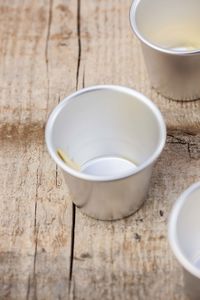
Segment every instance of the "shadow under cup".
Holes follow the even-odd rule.
[[[62,169],[67,183],[71,192],[74,203],[89,215],[95,218],[107,220],[118,219],[131,214],[139,208],[143,202],[146,194],[152,169],[152,165],[159,155],[163,148],[165,141],[165,126],[161,114],[152,102],[142,95],[128,88],[109,86],[99,86],[86,89],[72,95],[59,104],[50,117],[47,125],[46,134],[46,139],[48,148],[51,155],[56,162]],[[56,152],[58,148],[62,149],[70,158],[80,166],[82,172],[78,172],[70,168],[59,159]]]

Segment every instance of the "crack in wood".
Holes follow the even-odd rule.
[[[49,3],[49,14],[47,27],[47,31],[45,47],[45,60],[46,64],[47,80],[47,114],[48,112],[49,95],[49,42],[51,31],[52,18],[52,14],[53,0],[50,0]]]
[[[69,294],[71,294],[72,284],[73,269],[74,257],[75,236],[75,232],[76,214],[76,207],[74,203],[72,203],[72,215],[71,234],[71,239],[70,258],[69,277]],[[76,82],[76,90],[78,89],[79,79],[80,68],[81,60],[82,49],[81,38],[81,0],[77,0],[77,27],[78,47],[78,59],[77,63]],[[85,70],[84,68],[82,83],[83,87],[85,86]],[[74,299],[74,294],[73,297]]]
[[[34,228],[35,246],[34,252],[33,269],[33,283],[34,295],[34,299],[37,300],[37,284],[36,267],[37,258],[38,242],[38,236],[37,219],[37,207],[38,193],[38,189],[40,185],[39,178],[39,166],[37,169],[36,177],[37,175],[36,186],[35,202],[34,219]]]
[[[76,207],[74,203],[72,203],[72,216],[71,233],[71,243],[70,256],[70,260],[69,277],[69,294],[71,290],[72,277],[73,273],[74,252],[75,236],[75,230],[76,214]]]
[[[59,186],[58,181],[58,167],[56,163],[56,187],[58,187]]]
[[[182,131],[183,134],[193,137],[195,137],[196,134],[191,132]]]
[[[199,141],[200,141],[199,135],[195,135],[187,133],[184,133],[184,135],[180,136],[180,133],[177,133],[177,137],[176,134],[170,134],[166,135],[171,139],[167,141],[167,144],[173,144],[182,145],[187,147],[187,151],[190,159],[199,159],[200,157],[199,145]]]
[[[187,142],[178,137],[174,136],[176,135],[168,134],[167,136],[175,140],[173,141],[168,141],[168,143],[173,144],[177,144],[186,145],[187,143]]]
[[[78,60],[77,65],[76,82],[76,90],[78,89],[79,75],[80,70],[81,56],[82,52],[81,35],[81,0],[77,0],[77,29],[78,45]]]
[[[85,66],[84,68],[83,74],[82,87],[85,88]]]
[[[34,296],[34,300],[37,300],[37,281],[36,266],[37,257],[38,241],[38,229],[36,229],[35,236],[35,247],[34,256],[33,271],[33,280]]]
[[[30,276],[29,274],[28,279],[27,287],[26,300],[30,299],[29,298],[30,292]]]

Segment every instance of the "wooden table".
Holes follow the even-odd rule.
[[[138,40],[132,34],[129,23],[129,8],[132,0],[0,0],[0,110],[0,149],[1,153],[0,210],[0,299],[59,299],[150,300],[185,300],[182,285],[182,272],[168,247],[166,228],[168,216],[172,205],[180,193],[191,184],[200,179],[200,107],[200,101],[188,102],[175,102],[164,98],[151,88],[144,64]],[[96,221],[80,213],[78,209],[73,210],[71,201],[60,172],[48,155],[44,142],[44,126],[50,111],[67,95],[84,86],[107,83],[126,85],[140,91],[149,97],[158,105],[165,117],[168,128],[168,138],[165,150],[155,168],[147,201],[143,207],[133,216],[117,222],[104,222]]]

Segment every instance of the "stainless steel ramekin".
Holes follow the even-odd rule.
[[[175,100],[191,100],[200,98],[200,17],[199,19],[200,4],[199,0],[150,0],[134,0],[130,12],[130,18],[132,29],[141,42],[145,61],[152,85],[165,96]]]
[[[147,193],[153,165],[162,151],[165,144],[166,136],[166,127],[162,116],[159,110],[151,101],[141,94],[131,89],[124,87],[123,86],[97,86],[84,89],[73,94],[62,101],[54,110],[49,118],[46,128],[46,143],[50,154],[53,159],[62,170],[67,184],[71,193],[73,202],[84,212],[88,215],[97,219],[106,220],[110,220],[119,219],[130,215],[140,208],[145,199]],[[56,152],[58,148],[62,149],[71,159],[81,166],[81,172],[76,171],[65,164],[59,157]]]
[[[171,247],[177,259],[184,269],[185,289],[187,294],[191,300],[200,300],[200,182],[193,185],[187,190],[183,193],[173,207],[171,215],[169,221],[168,232],[168,236]]]

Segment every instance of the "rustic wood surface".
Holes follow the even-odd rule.
[[[182,273],[168,246],[166,228],[168,216],[172,205],[180,193],[191,184],[200,179],[200,101],[182,103],[169,100],[159,95],[151,88],[144,64],[138,40],[132,34],[129,23],[129,13],[131,0],[0,0],[0,146],[0,177],[0,299],[81,299],[170,300],[187,300],[183,290]],[[44,144],[44,126],[50,112],[60,100],[77,89],[95,84],[122,84],[134,88],[150,97],[160,108],[165,117],[168,128],[168,137],[166,147],[155,168],[149,193],[146,203],[135,215],[117,222],[102,222],[91,219],[72,206],[69,194],[60,172],[50,158]]]

